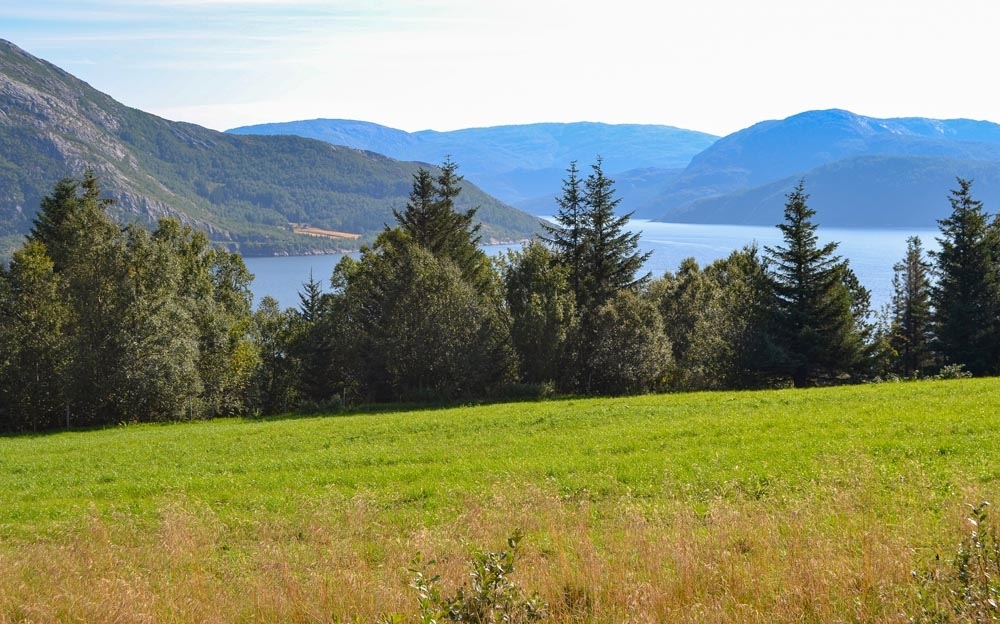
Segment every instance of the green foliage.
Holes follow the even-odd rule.
[[[647,333],[631,322],[636,319],[637,307],[617,295],[626,290],[636,292],[648,281],[649,275],[636,276],[651,253],[637,252],[640,234],[626,230],[631,213],[616,217],[615,210],[621,200],[615,196],[614,182],[605,176],[599,156],[586,179],[580,180],[575,162],[568,168],[555,225],[545,225],[547,236],[542,239],[552,247],[556,262],[565,268],[577,316],[570,343],[571,355],[563,383],[589,392],[604,387],[615,393],[640,390],[659,385],[663,363],[654,364],[650,358],[662,351],[661,346],[666,343],[660,325],[654,325]],[[511,306],[523,307],[523,302],[531,297],[521,286],[521,292],[508,292],[520,299]],[[625,327],[610,327],[617,320],[625,321]],[[624,359],[615,361],[617,347],[625,348],[619,352]],[[604,336],[602,331],[615,329],[615,334]],[[654,318],[653,313],[639,322],[644,323]]]
[[[620,202],[615,193],[614,181],[606,177],[602,168],[602,159],[598,157],[591,172],[581,184],[575,164],[571,163],[563,188],[563,196],[557,199],[559,206],[555,226],[545,226],[548,233],[546,240],[553,248],[559,260],[569,268],[569,278],[581,315],[589,314],[609,300],[619,291],[626,288],[637,288],[648,280],[648,275],[637,277],[639,271],[652,252],[638,253],[638,240],[641,233],[629,232],[626,228],[632,213],[618,216],[614,212]]]
[[[14,254],[9,271],[0,270],[0,429],[27,430],[46,429],[57,425],[65,409],[67,398],[61,382],[69,362],[69,350],[63,339],[64,331],[70,319],[70,309],[59,299],[61,281],[42,243],[30,242]]]
[[[19,388],[1,397],[0,414],[5,414],[0,429],[18,430],[199,417],[241,411],[247,407],[249,380],[258,358],[248,339],[251,277],[239,256],[211,248],[206,237],[167,219],[152,233],[137,226],[120,227],[110,218],[95,177],[89,173],[82,181],[62,180],[47,198],[24,247],[15,254],[0,303],[8,313],[0,321],[0,335],[12,357],[1,366],[0,375]]]
[[[713,389],[758,387],[766,382],[763,372],[767,358],[767,334],[772,294],[766,263],[754,246],[747,246],[701,270],[693,259],[683,260],[676,275],[669,273],[649,285],[648,295],[658,306],[673,353],[674,363],[670,386],[683,389]]]
[[[800,182],[787,197],[784,222],[778,225],[784,237],[784,246],[765,248],[770,262],[775,300],[771,316],[773,341],[777,349],[773,372],[782,375],[787,375],[797,387],[819,382],[835,380],[855,372],[866,364],[866,323],[868,295],[844,260],[835,254],[837,242],[820,246],[816,235],[817,225],[811,220],[815,213],[807,204],[808,195],[804,191],[804,183]]]
[[[589,332],[577,338],[587,342],[589,355],[579,372],[584,376],[584,385],[587,390],[602,394],[620,394],[644,392],[663,389],[671,362],[670,345],[664,333],[662,322],[653,303],[629,290],[621,290],[598,308],[589,322],[581,325],[581,332]]]
[[[299,315],[304,322],[309,323],[314,323],[320,320],[322,314],[323,292],[322,284],[314,278],[311,269],[308,281],[302,284],[303,289],[298,293],[300,304],[298,310]]]
[[[586,232],[586,208],[582,185],[583,181],[579,176],[576,161],[572,161],[567,170],[567,175],[562,184],[563,194],[555,199],[558,206],[555,216],[556,224],[543,224],[544,233],[542,240],[550,246],[562,264],[567,267],[569,275],[569,284],[575,297],[579,296],[583,288],[585,240]]]
[[[1000,324],[997,313],[1000,307],[1000,275],[997,268],[1000,263],[1000,227],[995,220],[990,222],[981,202],[973,198],[971,192],[972,181],[958,178],[959,188],[950,191],[951,214],[940,222],[939,250],[932,252],[937,280],[932,290],[931,297],[935,313],[936,349],[945,363],[963,362],[976,375],[1000,373]]]
[[[335,292],[329,300],[329,314],[318,324],[310,343],[336,345],[336,353],[329,352],[329,377],[342,394],[369,400],[433,400],[481,396],[511,381],[514,363],[506,313],[501,302],[499,278],[486,254],[479,247],[479,227],[473,223],[476,209],[459,212],[455,207],[461,188],[456,164],[446,161],[437,179],[421,168],[414,177],[410,199],[404,212],[394,211],[398,227],[385,229],[370,247],[363,247],[359,261],[346,257],[336,267],[333,278]]]
[[[949,364],[942,367],[934,377],[937,379],[958,379],[969,378],[973,376],[972,372],[965,370],[964,364]]]
[[[970,514],[966,521],[970,529],[959,545],[949,567],[934,569],[922,574],[913,573],[918,582],[921,611],[912,621],[934,623],[954,622],[959,623],[979,623],[1000,621],[1000,539],[988,513],[989,503],[985,501],[977,505],[969,505]]]
[[[481,396],[491,387],[501,385],[509,379],[512,365],[508,334],[499,309],[492,300],[480,294],[474,285],[465,280],[458,267],[448,259],[435,256],[399,228],[382,233],[373,247],[363,249],[360,260],[344,259],[335,270],[334,281],[340,288],[332,304],[336,312],[330,320],[339,327],[327,327],[329,336],[337,336],[344,348],[343,383],[367,400],[434,399]]]
[[[907,250],[904,259],[894,265],[893,290],[889,343],[895,355],[893,366],[895,372],[906,377],[920,376],[926,372],[933,362],[932,344],[933,338],[932,324],[930,263],[925,260],[919,237],[909,237],[907,241]]]
[[[574,295],[568,282],[569,268],[560,264],[546,246],[534,240],[520,251],[510,251],[502,268],[506,304],[510,315],[510,334],[511,344],[518,358],[519,378],[526,383],[558,382],[565,387],[570,386],[572,362],[570,340],[578,324]]]
[[[518,529],[507,541],[508,550],[497,552],[477,550],[472,554],[472,568],[469,585],[461,585],[452,597],[442,597],[438,575],[429,576],[419,557],[415,558],[411,586],[418,594],[418,615],[416,620],[422,624],[434,624],[446,622],[464,622],[472,624],[521,624],[544,621],[547,617],[547,604],[539,598],[537,593],[527,596],[510,577],[515,571],[515,563],[523,533]],[[384,624],[406,622],[403,616],[390,616],[383,619]]]
[[[299,390],[302,374],[302,364],[295,355],[293,346],[300,331],[299,317],[292,311],[282,311],[274,297],[264,297],[253,314],[253,340],[260,362],[252,377],[253,396],[252,404],[255,409],[268,414],[290,412],[301,402]]]
[[[482,292],[488,290],[491,279],[489,259],[479,247],[481,225],[473,223],[478,207],[474,207],[464,211],[458,211],[456,202],[462,190],[461,186],[462,178],[457,173],[457,164],[447,159],[441,166],[441,172],[435,181],[427,170],[421,168],[414,176],[413,187],[404,212],[393,211],[399,228],[416,243],[429,251],[436,257],[448,259],[458,267],[464,280],[475,286]]]

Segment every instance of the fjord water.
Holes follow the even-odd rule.
[[[682,260],[691,256],[702,266],[729,255],[732,251],[754,242],[760,247],[781,245],[781,232],[775,227],[726,225],[679,224],[633,220],[632,231],[641,231],[640,249],[653,252],[644,268],[657,278],[667,271],[675,272]],[[893,271],[892,266],[904,257],[907,237],[915,235],[920,237],[926,250],[936,248],[937,230],[881,229],[841,229],[820,227],[817,233],[821,243],[838,242],[837,254],[847,259],[863,285],[871,291],[873,309],[880,309],[891,300]],[[298,306],[298,293],[311,274],[327,291],[332,270],[343,255],[246,258],[246,264],[255,277],[252,287],[255,305],[267,294],[277,299],[282,308]],[[499,255],[510,249],[518,249],[521,245],[498,245],[484,248],[490,255]]]

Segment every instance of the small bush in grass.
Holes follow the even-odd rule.
[[[508,549],[500,552],[475,551],[472,558],[471,583],[459,588],[453,597],[442,597],[437,575],[429,576],[418,558],[415,563],[411,585],[418,593],[418,615],[416,621],[422,624],[436,624],[444,622],[464,622],[474,624],[521,624],[544,621],[547,616],[547,604],[535,593],[529,597],[509,578],[513,573],[518,546],[523,536],[519,529],[508,540]],[[411,620],[399,614],[383,617],[382,624],[400,624]]]
[[[946,622],[971,623],[993,622],[1000,621],[1000,540],[987,515],[988,501],[972,507],[968,522],[972,530],[961,542],[948,570],[934,570],[921,576],[914,572],[921,585],[920,597],[923,605],[921,615],[910,621],[942,623]]]
[[[939,372],[935,377],[935,379],[956,379],[971,378],[973,374],[969,371],[965,371],[965,364],[949,364],[942,367]]]

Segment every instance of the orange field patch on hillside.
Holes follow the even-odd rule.
[[[307,224],[299,224],[291,223],[291,227],[296,234],[300,234],[318,237],[336,239],[358,239],[362,236],[360,234],[348,233],[313,227]]]

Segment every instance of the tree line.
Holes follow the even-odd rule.
[[[475,209],[456,210],[462,179],[454,162],[445,161],[436,177],[422,168],[414,176],[408,202],[357,259],[346,257],[334,268],[329,293],[313,276],[303,286],[298,307],[283,310],[268,296],[253,309],[249,274],[239,255],[212,247],[203,233],[166,218],[153,230],[112,220],[95,175],[61,180],[43,200],[28,237],[0,273],[0,431],[28,431],[146,421],[206,418],[220,415],[281,413],[303,408],[332,409],[340,404],[540,397],[550,394],[611,394],[707,389],[734,389],[850,383],[893,376],[916,378],[944,370],[990,376],[1000,372],[1000,226],[971,195],[971,181],[960,179],[950,198],[952,213],[940,222],[939,250],[927,254],[918,238],[910,237],[905,257],[894,266],[894,295],[888,310],[872,310],[868,293],[833,243],[819,244],[814,216],[802,181],[786,197],[781,244],[760,249],[753,243],[702,268],[691,258],[658,279],[640,272],[647,258],[627,224],[631,214],[617,215],[619,200],[599,157],[586,175],[570,163],[554,220],[538,238],[496,260],[482,251]]]

